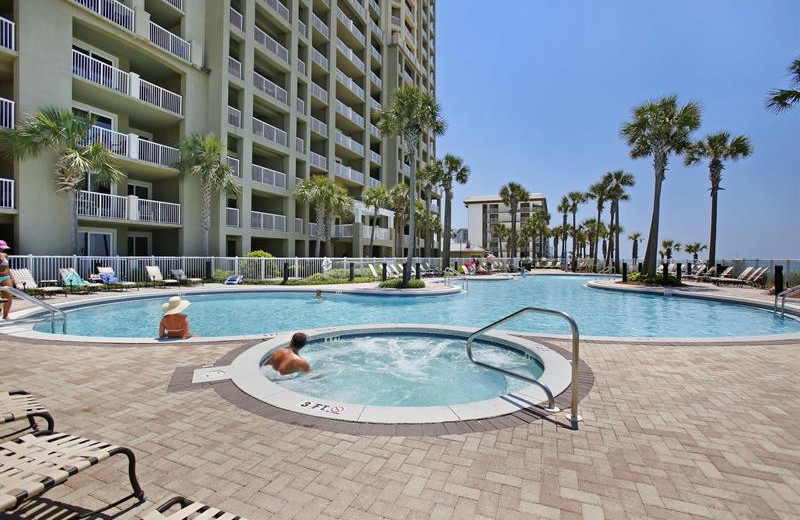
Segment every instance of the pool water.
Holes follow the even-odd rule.
[[[266,378],[285,388],[306,395],[340,402],[384,406],[431,406],[467,403],[497,397],[526,387],[530,383],[488,370],[469,361],[465,353],[465,339],[416,334],[397,335],[361,335],[330,340],[309,342],[300,353],[313,367],[310,373],[281,377],[270,367],[261,368]],[[476,359],[529,377],[538,378],[544,372],[541,364],[522,354],[494,344],[476,343],[472,351]]]
[[[192,304],[186,311],[194,334],[206,337],[283,332],[342,325],[404,323],[442,324],[481,327],[523,307],[536,306],[565,311],[575,319],[582,335],[649,338],[746,336],[785,333],[800,333],[800,321],[788,317],[782,319],[769,312],[745,306],[678,297],[617,292],[586,287],[587,277],[563,276],[535,276],[506,281],[471,282],[467,293],[445,296],[389,297],[362,295],[326,294],[324,300],[315,300],[311,293],[269,292],[188,295]],[[89,336],[132,337],[156,337],[165,296],[82,308],[69,312],[68,333]],[[557,317],[526,315],[502,327],[517,331],[563,334],[570,333],[567,323]],[[49,322],[36,325],[36,330],[49,333]]]

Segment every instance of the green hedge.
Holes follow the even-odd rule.
[[[422,279],[411,278],[407,284],[403,284],[402,278],[395,278],[380,283],[379,286],[380,288],[403,289],[417,289],[425,287],[425,283]]]
[[[631,282],[643,283],[649,285],[660,285],[679,286],[683,284],[674,276],[668,276],[667,283],[665,284],[662,274],[658,274],[654,277],[651,277],[644,273],[635,272],[628,275],[628,281]]]

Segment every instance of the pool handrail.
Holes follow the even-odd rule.
[[[454,269],[448,266],[443,270],[442,275],[445,281],[445,285],[449,285],[449,280],[447,276],[448,273],[453,273],[462,283],[462,290],[468,293],[468,278]]]
[[[67,334],[67,317],[65,312],[58,308],[15,288],[6,286],[0,292],[8,292],[17,297],[27,301],[44,309],[50,313],[51,333],[55,333],[55,315],[58,314],[62,319],[62,333]],[[14,325],[21,322],[18,320],[14,320]]]
[[[541,388],[547,396],[548,404],[546,411],[554,413],[560,411],[555,403],[553,393],[546,385],[535,379],[484,363],[475,359],[472,352],[472,345],[476,338],[495,328],[524,314],[535,313],[557,316],[566,320],[570,324],[572,340],[572,355],[571,398],[570,419],[572,429],[577,430],[578,424],[582,419],[578,413],[579,373],[579,330],[576,322],[569,314],[557,310],[534,307],[524,307],[476,331],[469,335],[466,346],[467,354],[471,362],[484,367],[533,384]]]
[[[781,312],[781,318],[785,317],[785,308],[786,298],[791,295],[800,292],[800,285],[788,288],[780,293],[775,295],[774,306],[774,312],[777,316],[778,308],[778,300],[781,299],[781,306],[780,304]]]

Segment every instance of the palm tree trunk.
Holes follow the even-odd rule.
[[[379,206],[376,204],[374,216],[371,228],[371,232],[368,256],[371,257],[373,256],[373,248],[374,244],[375,230],[379,213]]]
[[[425,233],[425,244],[424,248],[425,252],[425,257],[430,258],[431,256],[431,248],[433,239],[432,226],[426,226]],[[425,189],[425,196],[426,216],[430,221],[431,215],[431,190],[428,185]]]
[[[638,240],[634,240],[633,242],[632,249],[632,259],[635,264],[638,259]],[[631,267],[634,268],[634,266]]]
[[[658,242],[659,228],[660,206],[660,199],[665,170],[667,163],[666,156],[654,158],[655,178],[654,194],[652,216],[644,262],[644,269],[649,277],[655,277],[658,265]]]
[[[324,233],[324,206],[320,203],[315,204],[315,213],[317,226],[316,229],[316,245],[315,256],[318,257],[320,256],[321,244]]]
[[[715,264],[717,225],[717,214],[718,192],[718,186],[712,186],[711,193],[711,214],[710,237],[709,243],[708,266],[709,268]]]
[[[554,244],[554,256],[557,260],[559,257],[558,252],[559,244],[559,236],[554,234],[553,238]]]
[[[201,195],[202,213],[201,217],[202,235],[202,246],[203,256],[209,256],[209,236],[211,225],[211,188],[208,182],[201,182]]]
[[[69,230],[70,250],[72,255],[76,255],[79,253],[78,248],[78,238],[79,234],[78,230],[77,203],[78,192],[74,190],[68,190],[68,218]]]
[[[593,272],[597,272],[597,261],[598,253],[597,249],[599,240],[599,236],[601,223],[602,211],[602,206],[598,204],[597,211],[597,218],[595,228],[595,235],[593,241],[592,256],[593,268]]]
[[[406,142],[405,146],[410,152],[410,169],[411,167],[409,190],[410,188],[409,199],[409,239],[408,248],[406,256],[406,267],[403,274],[403,284],[409,283],[415,247],[416,228],[415,217],[416,183],[416,139],[415,142]]]
[[[325,249],[327,258],[333,257],[332,250],[332,216],[326,212],[324,219],[324,227]]]
[[[615,208],[614,213],[616,222],[614,231],[615,237],[614,255],[615,261],[615,273],[621,272],[620,257],[620,238],[619,203],[618,199],[615,203]]]
[[[572,211],[572,219],[573,223],[572,230],[573,235],[572,246],[572,268],[573,272],[577,270],[577,257],[578,251],[576,239],[577,230],[576,223],[576,211]]]
[[[442,270],[450,265],[450,237],[452,232],[451,227],[451,208],[452,194],[445,192],[444,237],[442,252],[442,257],[443,261]]]
[[[517,241],[516,218],[516,208],[511,207],[511,239],[510,256],[513,262],[516,257],[517,249]]]
[[[563,215],[563,224],[561,245],[562,247],[562,254],[566,257],[567,250],[567,246],[568,216],[566,212]],[[566,259],[565,257],[564,267],[566,268]]]

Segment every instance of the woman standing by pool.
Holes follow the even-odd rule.
[[[5,251],[11,248],[4,240],[0,240],[0,292],[2,292],[5,300],[2,307],[2,319],[7,321],[12,304],[13,297],[10,291],[4,288],[7,287],[13,287],[13,283],[10,274],[10,266],[8,257]]]

